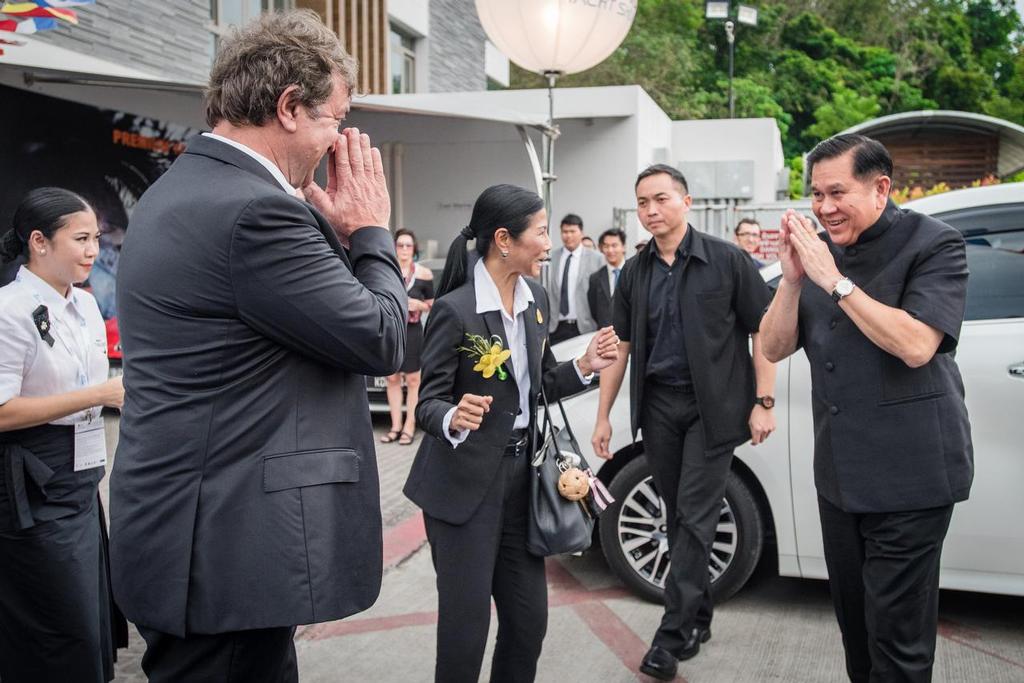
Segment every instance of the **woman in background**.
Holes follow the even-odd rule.
[[[388,377],[386,390],[391,419],[391,430],[380,439],[382,443],[391,443],[397,439],[400,446],[413,444],[416,423],[415,410],[417,404],[421,377],[421,358],[423,347],[423,331],[422,316],[430,310],[434,299],[433,274],[429,269],[416,263],[419,253],[418,245],[414,233],[407,229],[398,229],[394,236],[397,256],[406,286],[409,305],[407,325],[406,355],[399,372]],[[405,408],[406,412],[404,424],[402,418],[402,379],[404,375],[406,389]]]
[[[120,408],[124,397],[121,378],[108,379],[105,325],[93,295],[72,285],[86,281],[98,251],[99,232],[95,212],[80,196],[60,188],[39,188],[29,193],[14,213],[14,226],[0,240],[0,253],[5,263],[27,254],[27,264],[19,268],[14,282],[0,288],[0,450],[0,679],[5,683],[101,683],[112,680],[115,647],[127,645],[127,627],[110,598],[105,523],[96,488],[105,473],[105,439],[101,409],[105,406]]]

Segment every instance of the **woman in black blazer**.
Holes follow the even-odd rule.
[[[535,193],[507,184],[485,189],[474,205],[471,222],[452,243],[434,306],[427,324],[423,358],[423,381],[416,417],[427,434],[418,450],[404,493],[422,508],[440,593],[435,681],[474,683],[478,680],[489,626],[491,596],[496,604],[499,623],[490,681],[533,681],[548,620],[544,560],[526,552],[530,460],[539,443],[535,421],[542,382],[549,401],[581,390],[596,372],[616,360],[618,339],[611,327],[599,330],[581,358],[557,365],[548,344],[548,302],[542,286],[530,278],[538,276],[551,246],[543,202]],[[474,239],[478,259],[469,275],[467,240]]]

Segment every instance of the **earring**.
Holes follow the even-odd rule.
[[[506,258],[509,256],[509,252],[507,251],[501,251],[500,254],[502,258]]]
[[[45,249],[41,249],[39,253],[41,254],[39,255],[44,255],[46,254],[46,250]]]

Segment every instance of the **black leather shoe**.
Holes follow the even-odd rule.
[[[671,681],[676,677],[678,668],[678,662],[676,657],[672,653],[665,649],[658,646],[652,646],[645,655],[640,666],[641,672],[657,679],[667,681]]]
[[[702,644],[707,642],[712,638],[712,633],[709,627],[697,627],[699,634],[699,639]]]
[[[690,636],[679,651],[678,660],[685,661],[694,657],[699,653],[701,642],[705,642],[706,639],[702,639],[705,631],[710,639],[710,631],[697,628],[694,628]]]

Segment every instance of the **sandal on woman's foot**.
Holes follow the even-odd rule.
[[[385,444],[394,442],[399,439],[399,435],[403,433],[399,430],[391,429],[384,435],[380,437],[380,442]]]
[[[404,431],[402,431],[399,436],[398,443],[400,445],[411,445],[414,440],[414,435]]]

